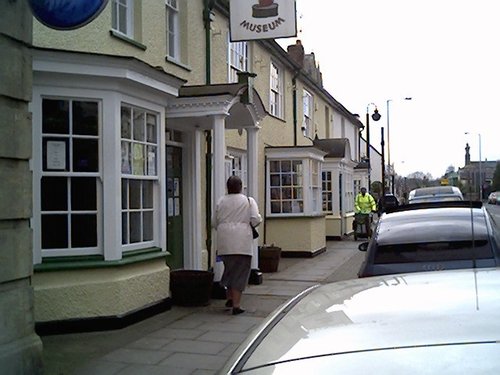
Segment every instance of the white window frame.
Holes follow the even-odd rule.
[[[165,5],[166,39],[166,51],[167,57],[175,61],[180,61],[180,35],[179,0],[165,0]]]
[[[303,92],[303,116],[302,129],[304,136],[311,138],[313,137],[313,107],[314,103],[313,96],[308,90],[304,89]]]
[[[229,42],[229,34],[228,37],[228,83],[234,83],[238,81],[237,72],[244,72],[248,71],[249,51],[249,45],[246,41],[234,42]]]
[[[354,178],[353,174],[348,172],[349,171],[344,171],[343,174],[346,181],[345,180],[344,187],[345,196],[344,205],[344,211],[346,212],[350,212],[354,211],[354,202],[355,198],[354,189]]]
[[[38,120],[35,124],[33,134],[34,148],[33,163],[38,167],[33,172],[34,210],[34,246],[34,258],[39,259],[60,256],[103,255],[103,232],[102,228],[103,218],[102,154],[102,100],[95,98],[85,98],[68,95],[42,95],[38,97],[34,94],[33,109]],[[60,100],[69,102],[69,129],[67,134],[51,133],[43,133],[43,113],[42,108],[44,100]],[[59,177],[67,179],[68,199],[67,209],[62,211],[42,211],[42,181],[43,177]],[[64,248],[42,248],[42,219],[44,215],[66,215],[67,219],[68,239],[67,237],[68,246]],[[73,117],[72,102],[97,102],[98,118],[98,135],[81,135],[73,134]],[[71,180],[80,177],[95,178],[96,184],[96,209],[88,211],[73,210],[71,206]],[[97,171],[87,172],[73,171],[73,148],[72,144],[74,139],[94,139],[98,141],[97,154],[98,160]],[[88,247],[72,247],[72,236],[71,221],[72,215],[85,215],[88,214],[96,214],[96,231],[97,241],[96,246]],[[60,171],[57,167],[44,169],[43,150],[43,144],[45,138],[62,142],[67,140],[65,150],[65,161],[58,161],[68,165],[62,166]]]
[[[226,180],[233,175],[240,177],[242,181],[242,193],[246,195],[247,193],[247,155],[245,151],[234,149],[228,148],[225,162],[226,164],[225,174]]]
[[[112,29],[117,32],[130,38],[133,38],[134,34],[133,23],[134,15],[134,0],[112,0]],[[121,23],[121,19],[122,14],[125,18],[125,22]]]
[[[274,116],[279,118],[283,118],[283,69],[273,61],[271,61],[270,68],[270,102],[269,106],[270,110],[270,114]]]
[[[325,213],[332,214],[334,205],[333,198],[334,189],[333,176],[333,172],[330,170],[323,170],[322,175],[322,194],[323,212]]]
[[[266,203],[266,212],[269,217],[289,217],[318,216],[323,215],[321,201],[321,173],[325,153],[312,147],[303,149],[285,148],[266,148]]]
[[[121,147],[122,153],[121,170],[122,201],[121,210],[122,248],[124,252],[155,246],[155,240],[158,236],[154,223],[157,221],[159,209],[156,205],[158,192],[159,178],[160,134],[160,120],[159,113],[138,106],[125,103],[121,103]],[[134,185],[138,186],[140,197],[139,201],[132,199],[130,192]],[[147,185],[151,188],[151,198],[146,201],[144,194]],[[132,217],[138,217],[139,228],[132,228]],[[137,127],[142,127],[143,132],[136,131]],[[130,111],[130,119],[126,115],[126,111]],[[127,122],[130,122],[130,128],[127,132]],[[150,217],[149,228],[146,221]],[[141,117],[135,115],[144,114]],[[150,130],[154,125],[154,130]],[[136,240],[137,236],[141,239]]]

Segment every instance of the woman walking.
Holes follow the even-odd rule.
[[[262,220],[258,207],[254,199],[241,194],[242,188],[242,180],[237,176],[231,176],[227,181],[227,195],[223,196],[217,204],[215,212],[215,228],[217,232],[217,255],[221,256],[224,266],[224,271],[222,276],[221,283],[226,289],[227,300],[225,305],[232,308],[232,314],[237,315],[244,312],[240,305],[242,293],[246,287],[251,269],[251,260],[253,253],[253,238],[251,226],[257,226]]]

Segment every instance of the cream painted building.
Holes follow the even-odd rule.
[[[34,20],[33,33],[33,96],[30,108],[33,114],[33,243],[35,318],[40,329],[50,331],[63,321],[67,330],[80,329],[96,324],[118,327],[170,306],[169,271],[180,268],[204,270],[214,267],[217,271],[215,234],[210,224],[214,204],[225,192],[225,181],[231,173],[242,176],[245,193],[256,198],[264,219],[256,245],[273,244],[282,248],[284,256],[314,256],[326,249],[326,238],[341,238],[350,231],[353,214],[353,201],[358,189],[367,182],[367,168],[361,161],[360,138],[362,123],[323,88],[320,72],[312,54],[305,54],[300,42],[285,51],[273,40],[230,43],[227,1],[215,1],[212,9],[207,8],[211,2],[200,0],[110,0],[103,12],[87,26],[71,31],[52,30]],[[252,265],[257,269],[257,256]]]

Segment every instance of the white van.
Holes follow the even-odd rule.
[[[433,187],[418,188],[413,190],[409,193],[408,202],[409,204],[416,203],[420,203],[440,201],[463,201],[463,196],[461,192],[457,187],[453,186],[435,186]]]

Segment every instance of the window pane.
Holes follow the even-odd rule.
[[[281,171],[284,172],[290,172],[291,170],[291,161],[287,161],[283,160],[282,162],[281,160]]]
[[[122,213],[122,244],[128,244],[128,213]]]
[[[271,213],[281,213],[281,202],[277,201],[273,201],[275,202],[271,202]]]
[[[73,139],[73,171],[78,172],[98,172],[98,141],[95,139]]]
[[[157,141],[157,128],[156,124],[157,120],[157,116],[152,114],[147,113],[147,142],[154,143],[158,142]]]
[[[97,202],[96,179],[93,177],[89,178],[83,177],[75,177],[71,179],[71,206],[72,210],[81,211],[95,211],[97,208]]]
[[[132,145],[133,149],[133,162],[132,173],[135,175],[144,175],[145,158],[144,155],[144,145],[135,143]]]
[[[148,146],[147,149],[148,150],[147,157],[147,175],[151,176],[155,176],[157,174],[156,169],[156,159],[157,161],[156,154],[156,147],[152,146]]]
[[[129,185],[129,190],[130,188],[129,195],[130,193],[129,201],[129,205],[130,209],[140,209],[141,207],[141,182],[139,181],[134,180],[130,180]]]
[[[41,230],[42,238],[42,249],[68,248],[68,238],[67,215],[42,215],[42,226]]]
[[[134,140],[143,141],[145,140],[145,112],[141,110],[135,109],[134,112],[134,119],[133,128]]]
[[[281,189],[279,188],[271,188],[271,199],[274,200],[281,199]]]
[[[131,139],[131,109],[128,107],[122,107],[121,110],[121,137],[127,139]]]
[[[290,188],[285,188],[283,189],[282,190],[282,198],[285,199],[292,199],[292,189]]]
[[[143,184],[143,208],[153,208],[153,181],[144,181]]]
[[[142,242],[141,241],[141,213],[137,212],[133,212],[135,213],[130,213],[130,243]]]
[[[83,215],[71,215],[71,238],[72,236],[71,245],[73,248],[84,247],[93,247],[97,246],[97,218],[95,214],[87,214]]]
[[[41,211],[66,211],[68,207],[67,182],[67,177],[42,177],[41,184]]]
[[[42,129],[43,133],[65,134],[69,134],[69,101],[65,100],[59,100],[43,99],[42,106]]]
[[[284,174],[283,176],[282,174],[281,185],[284,186],[291,186],[292,180],[292,179],[290,174]]]
[[[91,102],[73,101],[73,134],[86,135],[98,135],[98,102]]]
[[[131,174],[132,172],[132,166],[131,162],[132,158],[131,149],[131,143],[129,142],[122,141],[121,146],[121,172],[125,174]]]
[[[291,203],[290,201],[284,201],[282,204],[283,209],[282,212],[285,213],[290,213],[292,212],[292,208]]]
[[[302,192],[302,188],[294,188],[293,190],[294,194],[293,197],[294,199],[298,199],[302,200],[303,198]]]
[[[153,240],[153,212],[149,211],[144,213],[144,222],[143,226],[144,232],[143,237],[144,235],[143,241],[149,241]]]
[[[116,0],[112,0],[112,27],[115,31],[116,30],[118,29],[117,20],[117,5]]]
[[[280,165],[279,161],[270,161],[270,172],[279,172],[280,170]]]
[[[125,6],[119,6],[118,11],[118,15],[119,23],[118,30],[124,34],[127,34],[127,10]]]
[[[130,180],[122,179],[122,185],[121,183],[122,189],[122,194],[121,192],[122,202],[122,209],[127,209],[128,207],[128,181]]]
[[[280,186],[280,175],[276,174],[270,176],[270,186]]]

